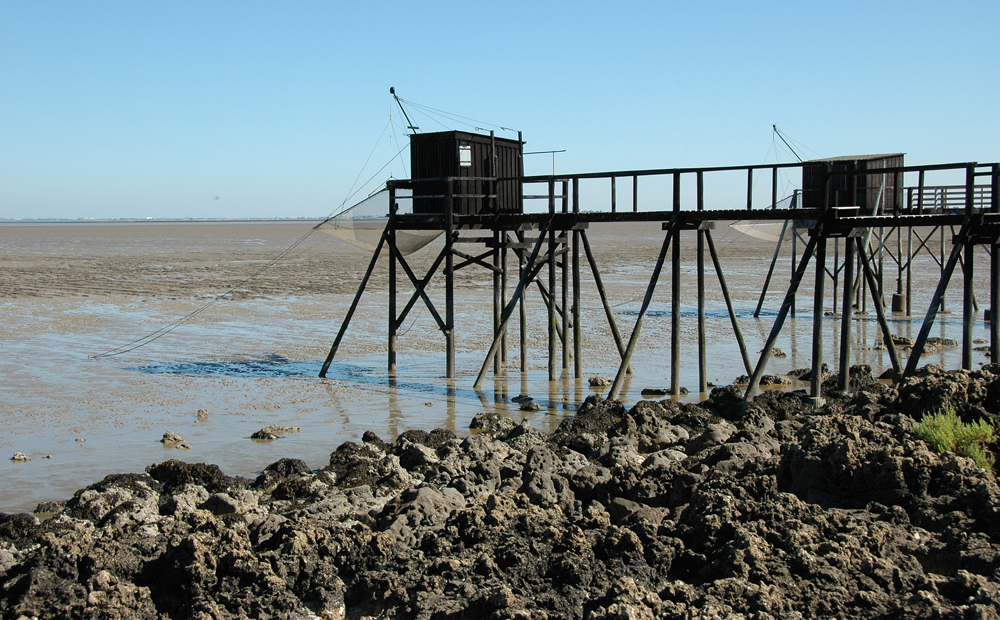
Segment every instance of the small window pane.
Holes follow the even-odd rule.
[[[472,163],[472,159],[471,146],[459,146],[459,162],[461,167],[471,167]]]

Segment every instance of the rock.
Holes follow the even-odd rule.
[[[531,400],[526,402],[521,403],[520,410],[530,412],[541,411],[543,408],[537,401]]]
[[[482,412],[475,415],[469,425],[470,429],[474,431],[480,431],[502,439],[508,436],[517,426],[516,422],[496,412]]]
[[[759,384],[762,387],[777,387],[788,386],[792,384],[792,381],[790,377],[779,375],[762,375]]]
[[[784,358],[788,355],[781,349],[777,347],[772,347],[771,352],[771,356],[777,358]],[[757,351],[758,354],[763,353],[763,349]]]
[[[301,427],[296,427],[276,425],[269,425],[251,434],[250,438],[254,440],[263,441],[273,441],[277,439],[282,435],[292,433],[297,433],[301,431]]]
[[[591,387],[608,387],[613,384],[613,380],[605,376],[599,375],[594,375],[588,378],[588,382]]]
[[[168,447],[175,447],[179,444],[183,442],[183,438],[178,434],[172,431],[166,431],[163,435],[160,441],[163,444]]]
[[[645,397],[649,397],[664,396],[668,395],[672,392],[669,388],[646,388],[641,390],[641,395]]]
[[[14,462],[27,462],[31,460],[30,456],[24,453],[20,452],[15,452],[13,456],[9,459]]]
[[[196,413],[197,420],[200,422],[204,422],[208,421],[209,417],[209,411],[204,408],[199,408]]]

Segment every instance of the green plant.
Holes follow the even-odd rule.
[[[935,450],[939,452],[949,451],[972,458],[978,466],[984,469],[992,470],[996,457],[985,447],[996,440],[995,429],[989,421],[982,419],[972,423],[963,423],[955,411],[954,407],[950,407],[946,412],[939,412],[924,416],[922,420],[914,426],[915,432]]]

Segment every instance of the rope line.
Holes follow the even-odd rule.
[[[125,354],[147,345],[168,334],[193,319],[219,302],[227,298],[237,290],[258,277],[288,255],[316,231],[315,226],[277,256],[255,272],[210,301],[192,312],[147,335],[120,346],[108,350],[104,352],[88,356],[92,359],[101,359]]]
[[[387,123],[377,141],[344,199],[322,223],[313,227],[301,237],[259,269],[207,303],[184,316],[140,338],[106,351],[89,356],[90,359],[103,359],[125,354],[134,351],[159,339],[192,320],[221,301],[228,298],[235,292],[257,278],[276,264],[284,259],[309,238],[324,223],[349,211],[353,206],[346,209],[342,207],[361,191],[410,145],[407,145],[400,150],[362,185],[357,188],[357,183],[389,128],[391,123]]]

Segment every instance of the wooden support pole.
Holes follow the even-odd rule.
[[[819,406],[823,403],[822,392],[823,336],[824,299],[825,285],[826,239],[824,231],[820,230],[816,233],[818,237],[815,253],[816,257],[815,271],[816,271],[814,295],[813,318],[812,365],[810,388],[810,399],[814,405]]]
[[[326,378],[330,366],[335,356],[358,305],[379,257],[382,249],[387,239],[389,225],[387,224],[377,245],[367,270],[360,284],[355,296],[335,339],[333,344],[320,370],[319,377]]]
[[[611,212],[614,213],[617,211],[616,206],[616,177],[611,175]]]
[[[855,246],[856,242],[854,237],[847,237],[845,241],[844,258],[844,283],[839,368],[841,391],[847,393],[850,389],[850,371],[853,312],[854,298],[853,300],[854,286]]]
[[[670,242],[675,233],[673,220],[671,220],[670,227],[667,231],[656,263],[632,332],[614,381],[609,391],[608,398],[613,399],[617,398],[625,379],[626,371],[637,344],[643,321],[662,269]]]
[[[572,232],[572,270],[573,306],[572,310],[573,332],[573,345],[574,377],[578,379],[582,378],[582,336],[580,315],[581,311],[581,293],[580,288],[581,284],[580,271],[580,230],[574,228]],[[579,179],[574,178],[572,187],[573,197],[573,214],[579,214]]]
[[[711,256],[720,285],[740,351],[741,355],[747,375],[752,373],[753,369],[746,346],[733,305],[713,239],[711,231],[705,230],[705,236]]]
[[[994,243],[991,248],[990,309],[989,329],[990,333],[990,362],[995,363],[1000,363],[1000,244]],[[991,212],[1000,214],[1000,165],[993,165],[991,177]]]
[[[396,271],[396,255],[397,251],[395,221],[396,208],[395,201],[395,187],[389,187],[389,216],[387,225],[388,233],[388,241],[390,249],[389,256],[388,291],[388,320],[387,369],[390,376],[394,375],[397,369],[396,352],[397,328],[398,330],[396,299],[397,288]]]
[[[704,256],[706,231],[699,229],[697,233],[697,255],[696,259],[697,279],[698,327],[697,325],[698,346],[699,394],[708,392],[707,363],[706,320],[705,311],[705,263]],[[698,171],[697,176],[697,211],[704,211],[704,192],[703,171]]]
[[[671,258],[672,265],[671,276],[671,394],[679,395],[681,365],[680,352],[680,232],[679,226],[673,226],[673,244]],[[681,184],[681,175],[675,172],[673,190],[673,210],[676,215],[680,212],[681,204],[680,194]]]
[[[606,315],[612,335],[619,352],[621,359],[624,360],[626,348],[614,317],[613,311],[607,296],[600,273],[589,242],[588,236],[585,230],[579,231],[587,259]],[[632,374],[632,369],[629,364],[626,368],[626,372]]]
[[[550,381],[556,380],[556,315],[554,303],[549,303],[547,308],[548,312],[548,377]],[[554,295],[556,284],[556,261],[555,257],[556,245],[556,234],[554,229],[550,229],[548,235],[548,256],[549,262],[548,277],[549,289]],[[548,201],[550,218],[555,215],[555,180],[550,178]]]
[[[495,336],[498,333],[501,309],[500,290],[501,285],[500,254],[500,232],[497,228],[493,230],[494,245],[492,253],[493,277],[493,332]],[[494,359],[494,374],[500,374],[501,358],[501,354],[499,350]]]
[[[501,300],[500,309],[501,313],[507,302],[508,259],[508,250],[507,246],[509,239],[507,231],[502,231],[501,264]],[[501,353],[501,360],[504,373],[507,374],[508,358],[508,344],[507,333],[502,334]]]
[[[976,313],[974,293],[974,266],[975,244],[970,238],[966,238],[964,244],[964,252],[963,321],[962,366],[963,370],[971,370],[972,364],[973,328]],[[971,218],[974,212],[975,172],[975,166],[968,166],[966,170],[965,212],[967,218]]]
[[[454,321],[454,255],[453,251],[454,233],[454,206],[452,182],[448,180],[446,194],[446,264],[445,268],[446,282],[446,329],[445,333],[446,339],[446,378],[451,379],[455,377],[455,344]]]
[[[974,264],[975,244],[970,241],[966,241],[963,252],[964,264],[963,297],[963,328],[962,351],[962,369],[971,371],[972,365],[973,326],[976,319],[974,305],[973,289],[974,283]]]
[[[563,332],[562,345],[562,370],[568,370],[570,353],[569,342],[569,337],[567,332],[569,323],[568,291],[569,287],[569,271],[567,268],[567,263],[569,258],[568,253],[564,252],[561,264],[561,288],[560,290],[562,303],[561,316],[561,320]],[[561,187],[562,201],[562,213],[567,214],[569,209],[568,186],[568,182],[564,180]]]
[[[772,258],[762,289],[754,314],[754,318],[758,318],[760,314],[769,286],[774,270],[776,264],[779,257],[784,237],[789,225],[790,220],[785,220],[783,227],[775,248]]]
[[[474,385],[474,389],[480,390],[491,360],[501,342],[501,336],[506,330],[507,325],[517,303],[521,300],[525,286],[545,238],[548,229],[552,223],[552,217],[542,226],[539,236],[533,248],[531,255],[522,269],[520,277],[511,299],[506,306],[501,318],[500,333],[495,336],[489,352],[484,360]],[[522,373],[526,371],[526,367],[522,367]]]
[[[816,245],[816,237],[812,237],[807,244],[797,268],[793,274],[790,285],[767,340],[751,376],[749,384],[744,396],[744,401],[748,402],[755,394],[759,387],[760,380],[766,369],[767,363],[771,357],[772,350],[786,318],[794,305],[795,293],[803,277]]]
[[[528,370],[527,363],[527,324],[526,311],[523,294],[516,296],[518,300],[519,320],[520,372],[525,374]],[[519,282],[528,271],[526,267],[524,254],[519,252],[518,254],[519,266]],[[525,239],[524,233],[519,231],[516,236],[519,242],[523,243]]]
[[[888,351],[894,374],[898,377],[901,371],[901,365],[898,353],[893,340],[891,330],[884,309],[881,305],[876,303],[875,307],[879,325],[883,336],[883,341]],[[867,250],[863,244],[857,246],[856,250],[859,256],[862,269],[865,279],[869,284],[868,288],[875,296],[877,289],[874,272],[867,254]]]
[[[971,220],[967,219],[956,238],[950,255],[944,266],[936,289],[916,340],[914,343],[904,371],[904,376],[910,376],[915,372],[934,321],[939,310],[943,306],[942,302],[949,282],[960,257],[967,238],[971,229]]]

